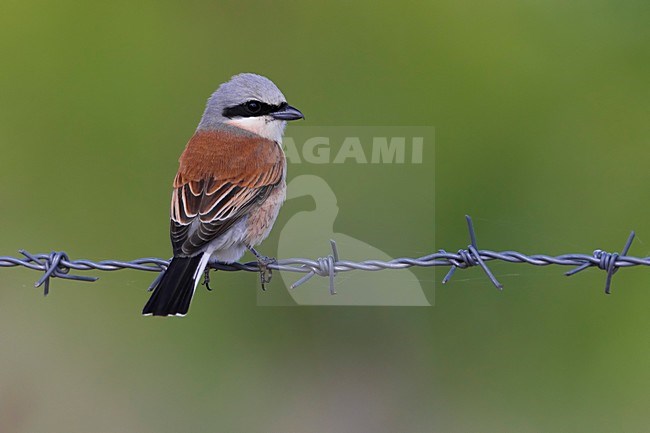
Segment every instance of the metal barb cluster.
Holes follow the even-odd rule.
[[[278,260],[264,266],[269,269],[290,272],[305,273],[290,288],[296,288],[316,275],[329,278],[329,290],[332,295],[336,294],[335,285],[335,277],[337,273],[355,270],[372,271],[387,269],[402,269],[414,267],[450,266],[449,270],[442,282],[447,283],[458,269],[480,266],[495,287],[502,291],[503,286],[496,278],[487,265],[489,261],[496,260],[513,263],[525,263],[537,266],[559,265],[576,267],[564,274],[570,276],[591,267],[596,267],[606,272],[605,293],[611,293],[611,283],[613,275],[622,267],[641,266],[650,266],[650,257],[633,257],[627,255],[636,233],[631,233],[621,253],[611,253],[598,249],[591,255],[581,254],[567,254],[556,256],[538,255],[528,255],[514,251],[504,251],[478,250],[476,235],[471,218],[466,216],[470,240],[470,245],[465,249],[461,249],[456,253],[449,253],[442,249],[435,253],[417,258],[399,258],[388,261],[370,260],[355,262],[340,259],[336,241],[330,240],[331,254],[318,259],[294,258]],[[159,272],[159,279],[170,261],[158,258],[143,258],[130,261],[107,260],[96,262],[88,260],[70,260],[66,252],[52,252],[48,254],[31,254],[21,249],[22,257],[0,256],[0,267],[13,267],[20,266],[44,272],[41,277],[35,284],[35,288],[44,285],[44,296],[49,293],[50,278],[58,278],[82,281],[97,281],[96,277],[70,275],[71,270],[83,271],[90,270],[112,271],[126,269]],[[261,268],[258,262],[219,264],[211,265],[212,269],[226,271],[237,271],[260,272]]]
[[[290,288],[293,289],[299,286],[309,280],[315,275],[325,276],[329,276],[329,290],[331,295],[336,294],[334,279],[336,272],[336,266],[339,261],[338,251],[336,243],[334,240],[330,240],[331,250],[332,248],[332,254],[324,258],[317,258],[318,267],[311,267],[309,272],[291,285]]]
[[[457,254],[461,257],[461,261],[450,259],[452,266],[450,270],[441,282],[444,284],[448,282],[458,268],[464,269],[478,264],[480,266],[496,288],[502,290],[503,286],[492,273],[483,260],[477,246],[476,236],[471,218],[466,214],[466,219],[471,242],[467,250],[459,250]],[[444,249],[439,252],[445,253]]]
[[[565,273],[566,276],[570,276],[582,271],[591,266],[597,266],[598,268],[607,272],[605,288],[605,294],[611,294],[611,281],[614,274],[618,271],[619,267],[617,261],[621,255],[622,256],[626,256],[630,248],[635,236],[635,232],[631,231],[627,241],[620,255],[617,252],[611,253],[598,249],[593,251],[593,257],[599,261],[596,263],[590,262],[583,264],[572,270]]]

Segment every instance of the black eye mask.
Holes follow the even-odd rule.
[[[285,101],[278,105],[273,105],[255,100],[250,100],[235,106],[225,108],[222,113],[223,116],[228,118],[239,117],[261,117],[278,111],[286,107],[288,105]]]

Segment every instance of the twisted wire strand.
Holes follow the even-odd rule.
[[[211,269],[227,271],[263,272],[267,269],[305,274],[291,285],[292,289],[301,285],[316,275],[329,278],[330,293],[335,294],[335,278],[337,273],[352,271],[378,271],[386,269],[404,269],[412,267],[451,267],[442,282],[447,283],[457,270],[477,266],[481,267],[494,286],[501,290],[503,286],[492,273],[486,263],[493,261],[501,261],[511,263],[524,263],[537,266],[548,266],[552,265],[573,266],[565,275],[570,276],[591,267],[596,267],[606,272],[605,292],[610,294],[612,277],[621,268],[636,266],[650,266],[650,257],[635,257],[627,255],[636,233],[631,233],[621,253],[610,253],[597,248],[592,254],[564,254],[556,256],[541,254],[528,255],[515,251],[495,251],[478,249],[475,232],[471,218],[466,216],[470,240],[469,246],[454,253],[450,253],[444,250],[417,258],[398,258],[386,261],[372,259],[356,262],[340,259],[338,249],[334,240],[329,241],[332,252],[328,256],[315,259],[301,258],[282,259],[261,265],[257,262],[224,264],[220,263],[211,265]],[[129,261],[111,260],[94,261],[82,259],[72,261],[65,252],[52,252],[48,254],[31,254],[21,249],[22,257],[0,256],[0,267],[22,267],[43,272],[41,278],[35,283],[35,287],[44,286],[44,294],[48,295],[50,278],[57,278],[91,282],[96,281],[97,277],[70,274],[70,270],[81,271],[95,270],[104,271],[114,271],[124,269],[130,269],[142,271],[161,272],[167,268],[169,260],[158,258],[140,258]]]

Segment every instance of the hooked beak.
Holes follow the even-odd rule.
[[[304,115],[297,109],[289,105],[287,105],[276,111],[270,114],[274,119],[281,120],[289,121],[293,120],[304,119]]]

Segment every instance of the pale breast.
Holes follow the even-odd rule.
[[[277,217],[280,209],[286,197],[286,183],[284,178],[279,185],[270,193],[266,200],[257,207],[251,210],[247,219],[247,229],[246,242],[252,246],[260,244],[268,236]]]

